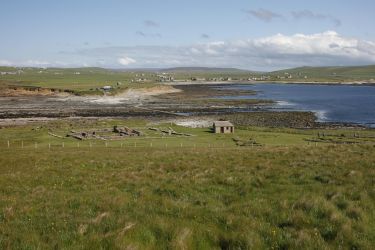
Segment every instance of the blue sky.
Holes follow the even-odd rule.
[[[375,63],[375,14],[375,1],[365,0],[324,0],[309,1],[295,0],[230,0],[188,0],[139,0],[135,1],[103,0],[66,0],[62,1],[46,0],[0,0],[0,26],[1,30],[0,49],[0,64],[5,65],[58,67],[96,66],[111,68],[123,68],[193,66],[232,67],[259,70],[268,70],[306,65],[358,65]]]

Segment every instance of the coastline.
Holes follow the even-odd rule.
[[[148,88],[130,89],[116,95],[106,96],[66,96],[62,97],[56,96],[32,96],[27,98],[21,97],[12,97],[0,98],[3,107],[0,111],[0,118],[9,120],[19,118],[38,119],[47,118],[58,119],[72,117],[118,117],[148,117],[153,116],[159,119],[165,118],[189,116],[194,117],[194,116],[243,113],[249,112],[253,116],[260,117],[259,113],[263,114],[259,120],[284,113],[283,118],[289,116],[288,120],[293,121],[304,116],[300,113],[311,112],[302,110],[298,113],[292,112],[297,110],[287,110],[283,108],[279,110],[269,109],[268,105],[274,102],[270,100],[251,99],[247,100],[216,99],[221,96],[255,95],[253,90],[239,90],[231,89],[229,85],[244,84],[260,84],[263,82],[229,82],[225,81],[217,82],[205,82],[195,81],[193,82],[181,82],[175,86],[171,85],[167,85]],[[363,125],[369,127],[365,124],[344,122],[335,122],[336,127],[343,127]],[[331,122],[319,121],[319,115],[313,112],[317,118],[316,122],[324,123],[329,127]],[[211,88],[216,85],[227,86],[230,88]],[[14,102],[19,99],[21,103],[17,107]],[[290,114],[298,114],[292,119]],[[25,108],[26,103],[33,107]],[[284,84],[294,84],[289,82],[284,82]],[[267,82],[270,84],[278,82]]]
[[[175,86],[182,85],[223,85],[244,84],[258,84],[262,83],[273,84],[295,84],[316,85],[341,85],[346,86],[350,85],[357,86],[375,86],[375,82],[365,81],[351,81],[345,82],[339,81],[335,82],[321,81],[304,81],[306,82],[300,81],[273,81],[275,80],[269,81],[242,81],[238,80],[240,81],[179,81],[164,83],[166,85],[177,85]]]

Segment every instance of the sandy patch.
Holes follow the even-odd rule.
[[[172,123],[177,125],[180,126],[192,128],[207,128],[212,127],[213,123],[215,120],[215,118],[211,117],[198,117],[200,118],[194,117],[188,117],[186,118],[182,118],[170,120],[164,120],[150,123],[149,125],[156,125],[162,123]]]
[[[181,92],[182,91],[171,86],[157,86],[152,88],[130,89],[127,90],[122,93],[112,96],[71,96],[59,99],[66,102],[71,100],[76,101],[81,101],[90,103],[103,104],[107,104],[112,105],[124,103],[133,103],[142,101],[150,97],[159,95],[172,93]]]
[[[180,126],[192,128],[204,128],[211,127],[213,123],[213,120],[190,120],[188,121],[176,121],[175,124]]]

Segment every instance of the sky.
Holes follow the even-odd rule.
[[[196,0],[31,0],[0,0],[0,65],[8,66],[61,67],[147,68],[157,68],[201,66],[208,67],[234,67],[243,69],[267,71],[302,66],[338,66],[375,64],[375,0]]]

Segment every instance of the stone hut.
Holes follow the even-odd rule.
[[[213,127],[214,133],[234,133],[234,126],[231,122],[227,121],[216,121],[213,123]]]

